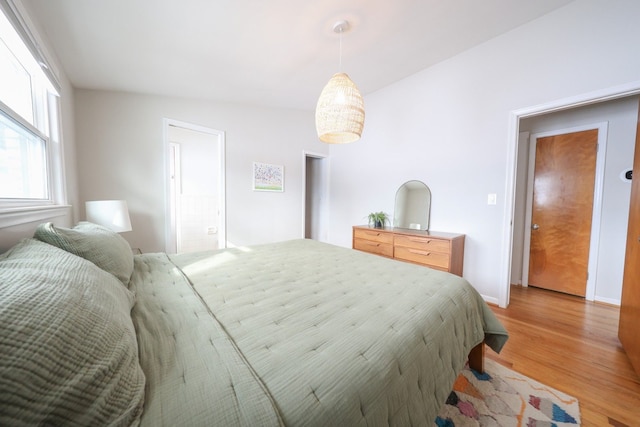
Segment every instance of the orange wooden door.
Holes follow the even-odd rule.
[[[631,192],[631,198],[628,225],[626,250],[620,313],[618,336],[636,372],[640,375],[640,111],[639,113],[636,140]]]
[[[598,133],[598,129],[545,137],[537,139],[533,191],[532,222],[529,267],[529,285],[585,297],[588,269],[588,264],[592,219]]]

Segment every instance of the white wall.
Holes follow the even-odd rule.
[[[399,185],[410,179],[423,180],[432,190],[431,230],[466,233],[464,275],[488,301],[497,302],[508,281],[505,270],[510,250],[504,243],[504,236],[510,225],[510,207],[505,206],[508,170],[509,141],[516,139],[509,131],[511,112],[636,81],[640,78],[640,55],[636,54],[640,32],[637,19],[640,14],[640,2],[633,0],[606,2],[599,0],[578,0],[565,7],[430,68],[365,97],[366,121],[362,141],[349,145],[332,147],[330,241],[343,246],[351,246],[351,225],[363,223],[368,212],[382,210],[392,213],[394,194]],[[497,193],[497,206],[486,205],[488,193]]]
[[[301,237],[303,180],[301,159],[303,150],[326,153],[329,148],[317,141],[312,112],[242,106],[204,101],[90,90],[77,90],[75,100],[81,201],[106,198],[126,199],[129,205],[133,231],[123,234],[132,246],[141,248],[144,252],[165,251],[165,184],[163,130],[163,118],[173,119],[226,132],[226,176],[227,240],[236,245],[256,244]],[[252,165],[254,161],[284,165],[285,189],[283,193],[252,191]]]
[[[636,127],[638,119],[638,96],[621,99],[522,120],[520,130],[528,131],[532,134],[606,122],[608,123],[608,131],[601,219],[599,241],[599,246],[596,250],[598,255],[597,272],[590,272],[595,275],[596,300],[616,304],[620,303],[626,244],[626,238],[631,186],[630,181],[624,181],[619,178],[621,171],[633,168]],[[521,148],[528,152],[528,143]]]

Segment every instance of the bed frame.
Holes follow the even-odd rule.
[[[468,357],[469,363],[469,367],[479,373],[484,373],[484,356],[485,350],[484,341],[472,348],[470,352]]]

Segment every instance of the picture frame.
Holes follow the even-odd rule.
[[[284,192],[284,166],[258,162],[253,162],[253,190],[256,191],[279,192]]]

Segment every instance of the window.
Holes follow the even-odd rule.
[[[0,212],[22,208],[30,208],[65,204],[65,199],[62,170],[59,128],[59,96],[56,88],[58,83],[50,81],[51,73],[40,55],[34,56],[33,52],[39,52],[31,32],[27,29],[15,4],[10,0],[0,0],[1,11],[0,18]]]
[[[31,122],[33,121],[33,106],[31,101],[32,95],[31,77],[29,73],[7,45],[11,38],[3,34],[8,33],[13,29],[4,17],[2,24],[2,40],[0,40],[0,91],[4,103],[18,114]]]
[[[3,199],[31,199],[48,200],[49,193],[48,188],[46,152],[46,140],[32,133],[18,125],[3,114],[0,114],[0,180],[3,184],[0,190]]]

